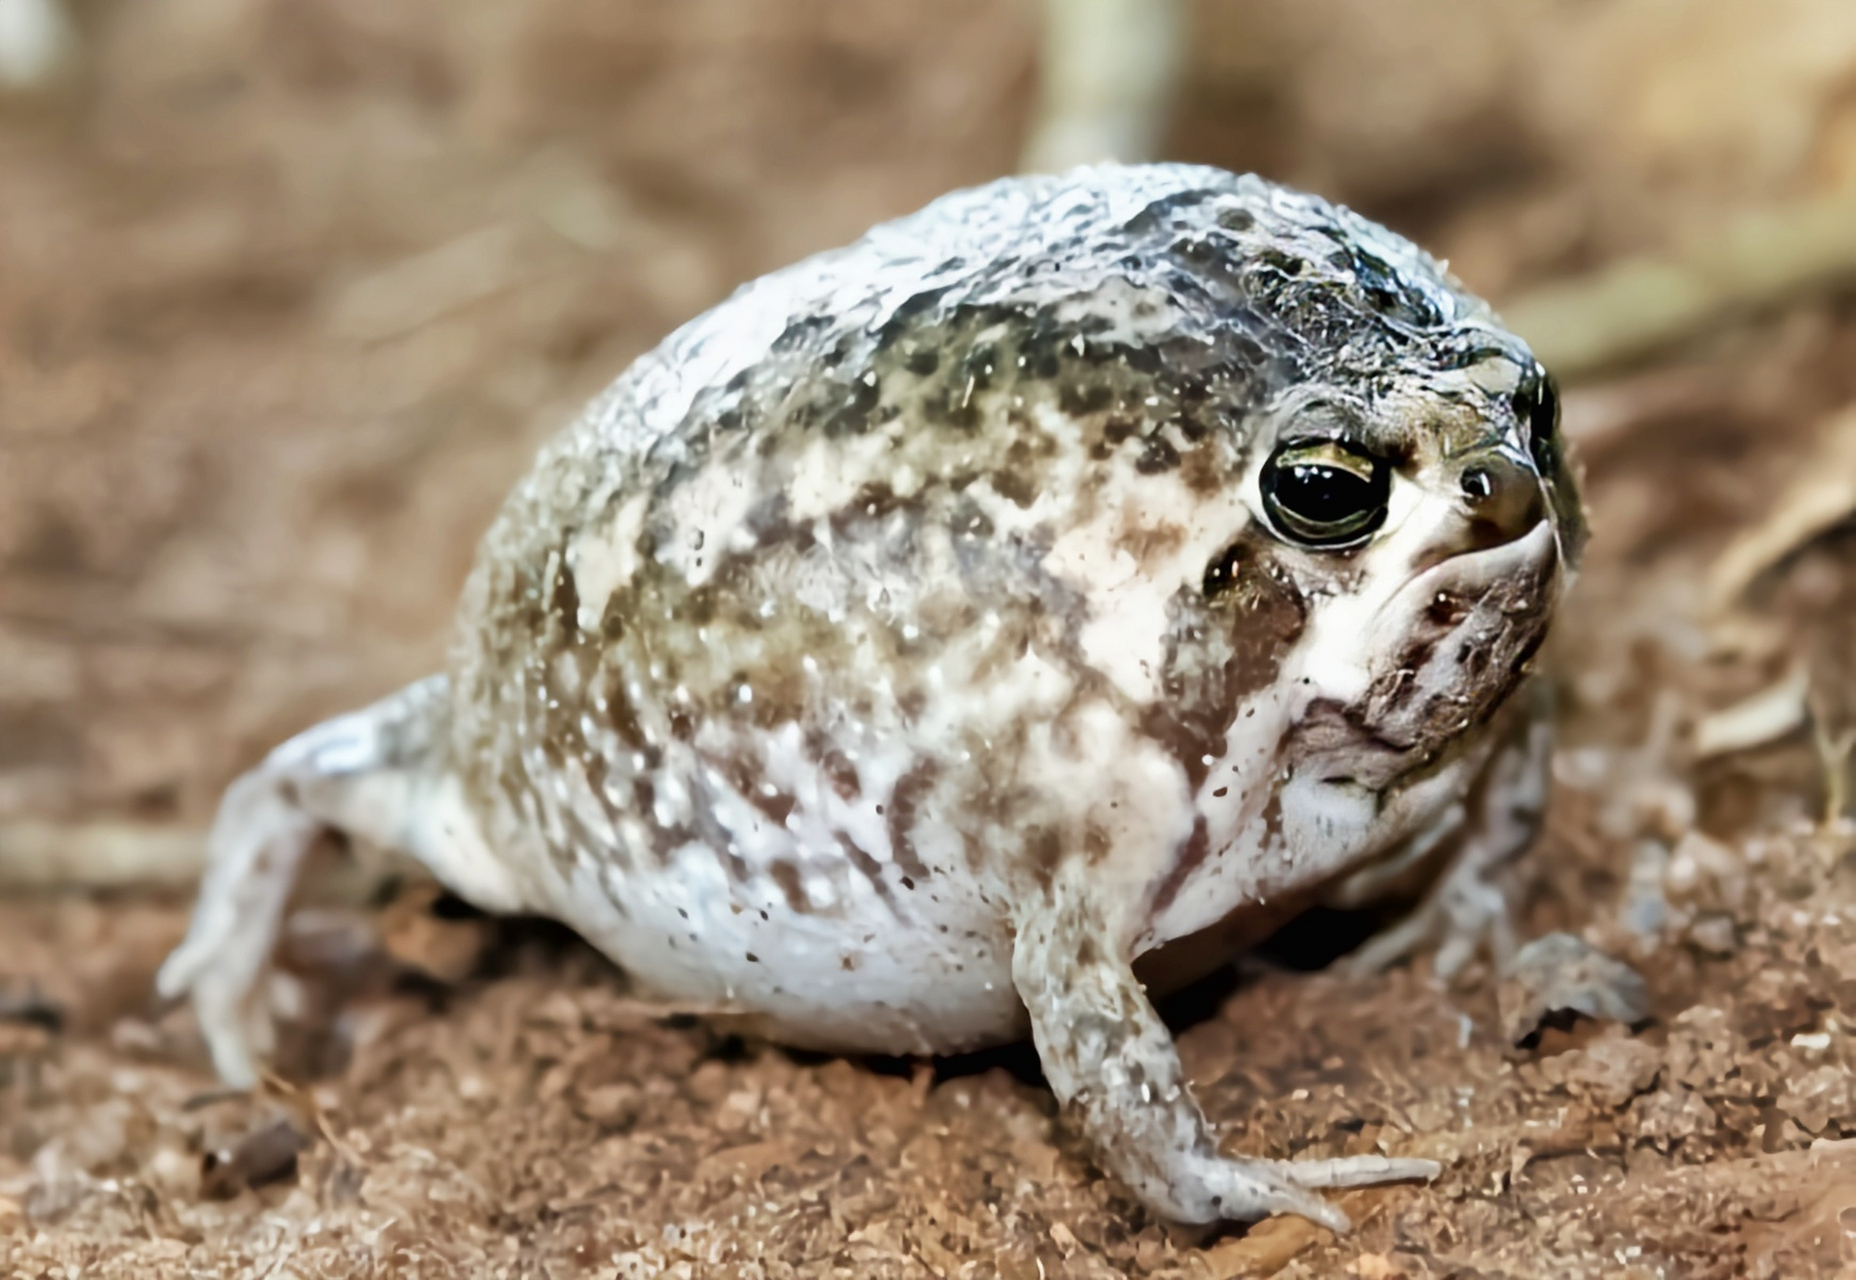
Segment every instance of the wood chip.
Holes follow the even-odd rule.
[[[1251,1277],[1266,1277],[1274,1275],[1326,1232],[1324,1228],[1298,1217],[1273,1217],[1250,1228],[1242,1238],[1221,1242],[1201,1255],[1212,1276],[1219,1280],[1244,1280]]]
[[[201,1162],[201,1193],[210,1199],[229,1199],[244,1190],[295,1178],[299,1154],[310,1145],[310,1140],[287,1118],[279,1117],[245,1134],[228,1146],[204,1152]]]

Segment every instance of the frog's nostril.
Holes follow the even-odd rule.
[[[1463,473],[1460,483],[1463,492],[1471,501],[1478,502],[1486,501],[1494,493],[1495,485],[1493,478],[1487,471],[1480,468],[1471,468]]]

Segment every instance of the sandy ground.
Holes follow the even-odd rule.
[[[804,1058],[655,1016],[586,948],[544,925],[482,921],[410,884],[377,909],[322,904],[297,914],[287,953],[305,1002],[263,1097],[218,1094],[186,1013],[151,1000],[150,973],[185,925],[181,896],[11,894],[0,917],[0,1275],[932,1276],[1785,1277],[1856,1273],[1856,843],[1825,815],[1830,776],[1808,726],[1757,748],[1705,759],[1696,744],[1709,716],[1804,669],[1822,738],[1856,725],[1856,532],[1831,533],[1795,550],[1721,612],[1708,595],[1723,554],[1822,467],[1839,408],[1856,400],[1856,307],[1835,300],[1756,318],[1568,399],[1597,537],[1548,657],[1565,720],[1550,830],[1517,876],[1529,934],[1568,929],[1644,974],[1651,1014],[1636,1026],[1577,1020],[1516,1046],[1488,972],[1440,987],[1424,962],[1378,977],[1307,971],[1362,935],[1361,920],[1322,918],[1174,1004],[1186,1063],[1232,1151],[1278,1156],[1383,1150],[1445,1161],[1438,1183],[1343,1195],[1359,1228],[1344,1240],[1292,1219],[1204,1236],[1156,1224],[1065,1139],[1026,1049],[937,1064]],[[1031,9],[939,2],[865,22],[854,5],[801,6],[757,26],[751,6],[532,6],[520,22],[482,5],[449,26],[424,6],[231,4],[86,9],[98,52],[68,95],[0,119],[0,815],[197,824],[228,775],[290,730],[432,667],[475,534],[535,443],[636,351],[745,277],[1010,164],[1030,87]],[[1527,171],[1438,204],[1454,171],[1413,163],[1388,178],[1360,120],[1315,109],[1349,60],[1311,53],[1315,88],[1269,88],[1241,56],[1213,50],[1179,128],[1190,154],[1303,175],[1440,242],[1492,289],[1634,244],[1654,207],[1615,196],[1629,152],[1573,174],[1537,128]],[[1804,173],[1841,154],[1821,129],[1793,157]]]

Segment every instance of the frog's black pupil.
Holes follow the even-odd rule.
[[[1385,519],[1391,475],[1388,463],[1344,442],[1307,444],[1290,441],[1270,460],[1260,477],[1261,495],[1275,531],[1291,541],[1313,547],[1336,548],[1357,544],[1369,537]]]
[[[1346,469],[1318,463],[1296,463],[1278,471],[1276,498],[1281,506],[1312,522],[1332,524],[1348,521],[1374,504],[1373,487],[1369,481]]]

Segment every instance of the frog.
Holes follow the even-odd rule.
[[[620,967],[638,990],[787,1046],[846,1054],[953,1055],[1030,1037],[1062,1112],[1094,1160],[1159,1218],[1197,1225],[1291,1213],[1345,1231],[1348,1217],[1319,1191],[1438,1177],[1437,1161],[1384,1154],[1281,1160],[1223,1154],[1153,1000],[1245,949],[1308,904],[1362,902],[1415,882],[1416,909],[1368,951],[1380,966],[1436,941],[1451,964],[1513,942],[1500,876],[1540,825],[1549,750],[1534,664],[1586,537],[1577,483],[1560,438],[1554,383],[1525,343],[1430,255],[1349,209],[1254,176],[1168,162],[1006,178],[960,192],[748,285],[644,354],[543,448],[486,532],[462,593],[447,670],[291,738],[226,789],[189,931],[157,975],[161,993],[190,998],[217,1072],[233,1086],[254,1082],[275,1042],[266,975],[305,854],[328,832],[409,856],[470,905],[561,920]]]

